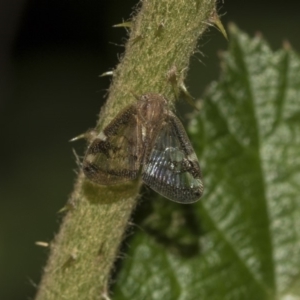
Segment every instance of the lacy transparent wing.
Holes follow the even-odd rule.
[[[170,112],[158,130],[153,136],[153,140],[149,145],[145,151],[145,155],[143,163],[142,179],[149,187],[170,200],[181,203],[191,203],[199,200],[203,192],[203,186],[200,168],[197,157],[184,129],[178,118]]]
[[[135,179],[138,175],[141,163],[142,149],[142,145],[140,139],[141,135],[139,127],[137,123],[137,118],[136,105],[131,105],[119,113],[112,121],[95,139],[89,147],[83,161],[83,170],[86,176],[92,181],[101,185],[109,185],[118,184]]]

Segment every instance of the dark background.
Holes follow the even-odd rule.
[[[128,19],[136,1],[112,0],[108,1],[98,0],[83,1],[73,0],[1,0],[0,6],[0,161],[0,299],[29,299],[33,297],[47,256],[47,249],[35,246],[35,241],[50,241],[57,230],[60,220],[58,212],[65,204],[74,182],[76,165],[72,150],[74,146],[79,154],[83,153],[84,143],[70,144],[68,140],[94,126],[110,80],[109,78],[99,78],[98,75],[113,68],[118,62],[118,55],[123,52],[126,30],[111,27]],[[266,1],[226,0],[224,4],[220,3],[220,11],[224,25],[231,21],[235,22],[240,28],[251,35],[261,31],[275,51],[279,49],[285,39],[289,41],[296,51],[300,49],[299,29],[300,25],[299,11],[300,3],[296,1]],[[202,41],[204,45],[200,49],[204,54],[201,60],[193,59],[193,64],[187,82],[191,92],[196,97],[200,97],[209,82],[218,79],[219,67],[217,52],[227,47],[227,42],[217,30],[211,29]]]

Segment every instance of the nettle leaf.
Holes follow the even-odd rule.
[[[190,207],[194,216],[194,226],[204,228],[205,234],[198,233],[196,242],[199,247],[188,255],[184,255],[160,242],[146,230],[139,230],[130,242],[129,252],[123,262],[122,268],[116,280],[113,299],[210,299],[249,299],[253,300],[268,299],[300,299],[300,61],[298,56],[287,47],[274,53],[260,36],[251,39],[232,25],[229,51],[223,55],[222,62],[223,71],[220,81],[212,84],[203,104],[203,110],[190,124],[190,135],[199,156],[203,172],[205,187],[203,199]],[[179,232],[189,224],[191,218],[187,218],[175,226]],[[174,220],[168,224],[176,224]],[[159,218],[154,220],[159,224]]]

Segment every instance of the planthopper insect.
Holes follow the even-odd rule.
[[[135,104],[130,105],[123,110],[97,135],[88,148],[83,161],[83,170],[87,178],[100,185],[111,185],[120,184],[135,179],[140,176],[145,184],[163,196],[173,201],[181,203],[190,203],[198,201],[203,192],[203,183],[200,168],[197,157],[181,122],[168,107],[168,100],[161,95],[148,93],[140,96]]]

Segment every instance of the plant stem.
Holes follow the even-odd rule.
[[[87,181],[80,171],[72,196],[69,201],[69,209],[63,221],[59,232],[51,244],[51,253],[35,300],[68,299],[100,299],[108,296],[107,288],[109,283],[110,274],[131,215],[136,203],[139,190],[140,182],[132,182],[122,186],[104,187],[95,185]],[[172,95],[172,87],[167,78],[168,71],[175,66],[183,79],[187,71],[190,57],[195,51],[198,39],[207,27],[211,17],[215,12],[215,0],[144,0],[140,10],[133,19],[131,31],[124,56],[114,72],[112,85],[109,90],[109,97],[105,106],[100,115],[97,129],[101,130],[122,109],[127,105],[136,101],[131,92],[139,95],[151,92],[163,94],[170,99]]]

